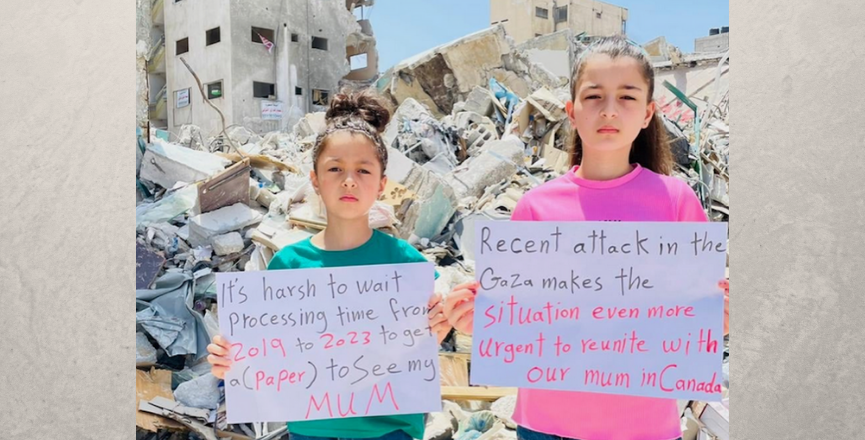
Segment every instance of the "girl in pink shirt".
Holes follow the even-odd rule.
[[[574,132],[569,172],[526,193],[515,208],[511,221],[708,221],[698,198],[688,185],[670,175],[673,162],[662,123],[653,101],[654,73],[651,63],[642,48],[620,36],[599,39],[582,53],[574,67],[570,101],[565,107]],[[682,437],[676,399],[640,397],[595,393],[519,388],[514,418],[518,425],[517,435],[520,440],[671,440]],[[473,323],[474,300],[479,284],[475,281],[457,286],[447,297],[444,314],[456,329],[471,335]],[[726,280],[718,285],[727,290]]]

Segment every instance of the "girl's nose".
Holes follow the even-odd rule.
[[[617,113],[616,104],[615,100],[611,99],[606,101],[602,109],[601,114],[603,117],[612,118],[617,117]]]

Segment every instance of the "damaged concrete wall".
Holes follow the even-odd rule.
[[[575,49],[573,43],[574,33],[569,29],[564,29],[548,35],[541,36],[517,45],[516,49],[525,52],[530,61],[542,66],[558,77],[567,79],[569,81],[571,67],[574,61]]]
[[[166,23],[169,96],[169,129],[177,135],[183,124],[199,125],[206,138],[220,131],[219,117],[199,96],[194,80],[176,56],[175,41],[189,37],[189,52],[182,55],[191,65],[204,83],[222,80],[222,97],[210,100],[224,112],[228,125],[243,125],[257,133],[288,129],[298,122],[306,113],[323,110],[337,89],[339,81],[350,70],[346,55],[346,43],[348,36],[361,30],[354,17],[341,2],[310,2],[299,0],[265,0],[254,2],[232,2],[221,0],[214,2],[166,2]],[[270,54],[259,40],[253,41],[252,27],[273,30],[270,40],[276,45]],[[282,119],[262,118],[262,102],[281,103]],[[254,82],[275,85],[275,99],[254,96]],[[190,88],[190,106],[177,108],[174,102],[174,91]],[[205,31],[220,26],[221,41],[210,46],[205,43]],[[322,105],[314,105],[314,97],[320,97]],[[313,49],[313,37],[317,41]],[[319,96],[317,90],[325,93]]]
[[[331,97],[336,91],[339,81],[351,70],[346,55],[346,42],[350,34],[360,32],[360,28],[353,14],[347,10],[342,2],[312,2],[295,0],[293,4],[299,9],[301,4],[309,5],[309,26],[306,42],[302,37],[300,43],[305,45],[307,55],[305,68],[300,71],[307,71],[305,91],[318,89],[328,91]],[[328,51],[311,49],[311,36],[328,38]],[[326,105],[318,105],[312,103],[309,112],[326,111]],[[310,100],[313,94],[311,93],[305,97]],[[305,60],[300,60],[301,66]]]
[[[232,2],[230,15],[231,19],[231,33],[230,37],[232,45],[231,62],[232,75],[235,80],[232,85],[233,94],[230,100],[233,111],[233,123],[240,124],[257,133],[280,130],[282,125],[280,120],[262,120],[262,102],[277,101],[274,99],[254,97],[253,82],[272,84],[277,88],[277,47],[270,54],[260,40],[253,40],[252,27],[266,29],[274,32],[274,36],[264,36],[278,45],[281,34],[287,31],[286,22],[282,9],[288,7],[283,0],[258,0],[254,2]],[[274,89],[275,94],[281,92]]]
[[[351,58],[360,55],[365,56],[366,62],[366,67],[353,69],[344,79],[359,81],[366,81],[375,77],[378,73],[379,61],[374,34],[370,20],[366,19],[362,19],[357,22],[361,29],[360,33],[356,33],[349,36],[349,41],[347,42],[346,55],[351,64]]]
[[[700,112],[705,111],[707,102],[713,99],[718,89],[723,93],[729,89],[729,65],[724,65],[721,69],[720,79],[716,83],[716,76],[718,72],[718,65],[710,63],[693,67],[684,66],[673,69],[664,69],[656,70],[655,81],[655,99],[661,112],[672,120],[686,123],[694,120],[694,114],[687,106],[683,104],[662,84],[667,81],[680,90],[696,104]]]
[[[230,13],[230,0],[211,0],[205,3],[194,1],[165,1],[166,66],[168,90],[168,126],[171,133],[178,134],[182,124],[193,124],[199,126],[204,137],[213,136],[221,130],[218,114],[203,99],[194,78],[180,60],[181,56],[189,63],[199,77],[207,93],[207,83],[222,81],[222,97],[209,100],[224,113],[229,124],[233,119],[234,113],[230,103],[235,93],[232,86],[231,58],[232,48]],[[220,27],[221,42],[206,46],[206,30]],[[175,92],[189,88],[189,105],[177,109]],[[176,42],[184,38],[188,38],[188,52],[178,56],[176,52]]]
[[[490,78],[495,78],[521,96],[526,96],[529,91],[529,85],[525,78],[517,73],[529,75],[529,66],[522,66],[522,72],[516,67],[506,66],[506,59],[513,51],[513,47],[508,41],[504,27],[497,25],[427,51],[398,64],[384,75],[377,85],[379,92],[384,96],[392,100],[397,106],[410,97],[427,106],[435,117],[439,117],[451,113],[454,103],[464,101],[475,86],[487,87]],[[517,72],[511,71],[508,67],[519,70]]]
[[[276,130],[286,130],[293,126],[308,112],[321,111],[327,107],[313,105],[314,90],[326,91],[329,99],[336,91],[338,82],[350,70],[345,55],[346,41],[350,33],[359,31],[360,27],[356,23],[352,14],[339,2],[309,2],[298,0],[266,0],[252,3],[238,2],[232,3],[232,25],[235,30],[232,37],[236,39],[232,65],[234,77],[246,79],[235,83],[235,122],[243,125],[258,133]],[[282,120],[264,120],[261,116],[261,103],[268,98],[253,98],[253,81],[276,84],[276,101],[282,103]],[[269,54],[262,44],[252,41],[252,26],[274,30],[274,54]],[[313,38],[326,40],[327,49],[313,48]]]

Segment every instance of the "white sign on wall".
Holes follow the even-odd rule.
[[[189,105],[189,96],[190,88],[179,90],[175,92],[176,96],[176,108],[181,108],[185,107]]]
[[[261,101],[261,118],[264,120],[278,120],[282,119],[283,111],[283,103],[275,101]]]

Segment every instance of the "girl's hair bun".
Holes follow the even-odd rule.
[[[368,91],[351,93],[341,92],[334,96],[326,113],[326,118],[328,122],[341,118],[359,117],[373,127],[378,133],[382,133],[390,119],[390,113],[375,96]]]

